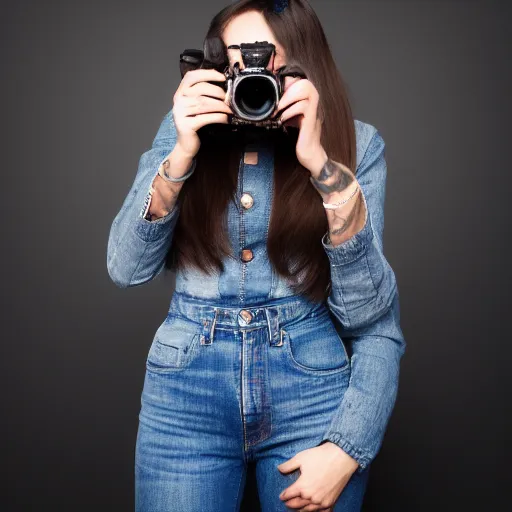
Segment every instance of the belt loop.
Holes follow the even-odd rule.
[[[205,318],[203,321],[203,329],[202,333],[200,337],[202,345],[211,345],[213,342],[215,325],[217,319],[218,309],[214,308],[215,312],[213,316],[213,320]],[[211,322],[211,327],[209,326]]]
[[[214,336],[214,332],[217,318],[218,313],[218,309],[217,308],[213,308],[215,309],[215,312],[211,328],[210,333],[210,343],[213,343]]]
[[[282,344],[280,340],[279,331],[279,318],[278,307],[274,306],[266,307],[265,310],[269,332],[269,346],[279,346]]]

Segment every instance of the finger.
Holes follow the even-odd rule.
[[[302,481],[300,476],[298,480],[297,480],[291,485],[282,492],[279,496],[280,499],[284,501],[291,499],[291,498],[300,497],[302,498],[301,493],[301,489]]]
[[[300,510],[307,506],[311,504],[311,501],[307,499],[300,497],[296,497],[291,499],[284,502],[286,507]]]
[[[211,113],[207,114],[202,114],[198,115],[193,118],[194,120],[192,124],[193,129],[196,131],[200,128],[206,125],[211,124],[217,123],[228,124],[229,118],[227,114],[217,113]]]
[[[285,121],[298,115],[304,115],[307,109],[309,104],[308,100],[301,100],[296,103],[292,105],[283,112],[280,117],[281,122],[286,122]]]
[[[288,473],[295,470],[300,469],[300,460],[296,453],[294,456],[282,463],[277,465],[277,469],[282,473]],[[294,485],[298,482],[297,481],[292,484]]]
[[[308,512],[325,511],[325,507],[322,507],[322,505],[318,503],[314,503],[311,499],[307,499],[303,499],[308,502],[300,508],[300,511]]]
[[[283,90],[286,92],[291,85],[296,82],[302,79],[299,77],[285,76],[283,86]]]
[[[325,510],[326,509],[322,509],[320,505],[314,504],[309,504],[302,508],[301,511],[308,512],[317,512],[321,510]]]
[[[178,88],[178,90],[181,94],[183,90],[199,82],[214,81],[225,81],[226,79],[224,74],[214,69],[195,69],[187,72],[184,76]]]
[[[224,100],[226,95],[226,91],[220,86],[206,82],[199,82],[189,87],[183,91],[182,95],[186,97],[208,96],[213,97]]]
[[[286,98],[286,99],[283,103],[279,102],[275,109],[273,114],[272,117],[278,117],[287,109],[292,105],[302,101],[308,101],[309,99],[307,95],[305,96],[298,96],[292,100],[289,99],[291,98]]]
[[[282,96],[276,108],[278,110],[282,110],[291,104],[297,101],[308,98],[308,89],[306,84],[307,80],[303,79],[299,79],[299,80],[291,84]]]
[[[233,112],[229,106],[225,103],[219,99],[211,98],[207,96],[201,96],[197,97],[190,97],[184,110],[186,116],[192,116],[207,113],[219,112],[222,113],[232,114]]]
[[[301,128],[309,132],[314,132],[318,127],[318,102],[316,98],[314,98],[309,100],[307,108],[305,112],[303,123]]]

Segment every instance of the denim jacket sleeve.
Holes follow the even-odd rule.
[[[387,169],[385,157],[385,144],[379,132],[373,127],[373,134],[356,173],[367,209],[367,218],[363,229],[344,242],[336,246],[326,243],[324,234],[322,242],[329,258],[331,270],[331,291],[327,301],[329,308],[341,324],[340,334],[351,355],[351,372],[349,385],[327,431],[321,442],[328,440],[338,445],[359,463],[357,473],[363,471],[375,457],[381,446],[387,425],[397,396],[400,359],[405,351],[405,341],[400,325],[399,295],[395,275],[383,253],[384,204]]]
[[[111,226],[107,246],[107,267],[109,275],[117,286],[124,288],[145,283],[152,279],[163,270],[167,253],[170,247],[180,208],[179,198],[174,208],[166,215],[153,221],[146,218],[152,194],[152,184],[164,159],[174,148],[177,136],[171,109],[164,117],[153,141],[152,148],[142,154],[139,161],[138,168],[133,184]]]

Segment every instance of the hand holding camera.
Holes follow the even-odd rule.
[[[195,156],[199,150],[201,144],[197,131],[206,124],[218,123],[229,124],[229,115],[234,113],[224,101],[226,94],[223,88],[210,81],[222,82],[226,80],[225,75],[213,69],[195,69],[186,73],[173,97],[173,110],[174,120],[178,137],[176,145],[179,145],[182,152],[191,158]]]
[[[228,124],[238,126],[263,127],[269,129],[278,129],[282,127],[280,120],[271,118],[284,92],[284,85],[285,77],[295,77],[306,78],[305,74],[298,66],[288,65],[274,71],[273,66],[276,49],[275,45],[266,41],[236,45],[231,45],[226,48],[221,40],[211,40],[205,46],[206,52],[194,49],[186,49],[180,56],[180,70],[183,78],[198,69],[213,69],[217,71],[218,84],[224,93],[225,103],[230,107],[231,113],[228,117]]]

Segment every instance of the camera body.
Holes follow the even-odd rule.
[[[284,82],[285,76],[300,76],[305,78],[304,73],[296,67],[292,68],[286,66],[274,72],[267,69],[268,65],[275,56],[275,45],[266,41],[256,43],[243,43],[239,45],[230,45],[227,52],[239,51],[243,64],[243,69],[240,65],[239,59],[235,59],[231,66],[228,56],[222,48],[216,52],[217,57],[211,59],[206,59],[202,50],[185,50],[180,55],[180,69],[182,78],[191,69],[215,69],[226,76],[226,80],[222,82],[210,82],[223,88],[227,92],[225,101],[233,111],[233,115],[229,115],[229,124],[234,125],[245,125],[260,126],[269,129],[277,129],[283,127],[279,120],[271,118],[284,91]]]

